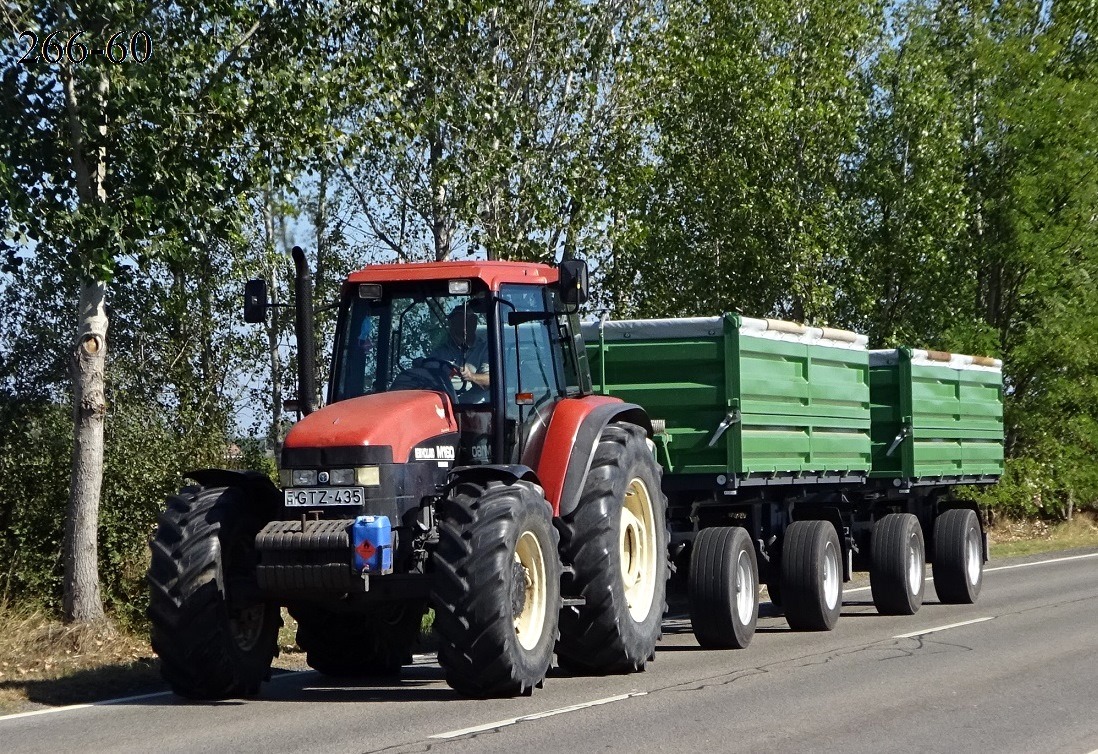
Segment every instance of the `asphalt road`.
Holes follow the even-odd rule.
[[[484,701],[461,700],[445,686],[438,666],[425,657],[393,684],[334,683],[312,672],[282,675],[266,685],[261,700],[190,704],[165,694],[114,703],[0,718],[0,751],[132,752],[262,751],[415,752],[518,751],[547,748],[563,752],[632,751],[1053,752],[1098,753],[1098,550],[989,563],[980,600],[972,606],[940,606],[928,584],[927,603],[914,617],[877,616],[864,581],[847,584],[841,621],[831,633],[793,633],[780,617],[762,617],[751,647],[738,651],[704,651],[696,645],[685,618],[668,618],[657,658],[646,673],[602,678],[571,677],[556,671],[531,698]]]

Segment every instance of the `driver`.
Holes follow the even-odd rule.
[[[447,361],[457,365],[462,378],[480,388],[488,389],[490,382],[487,342],[477,335],[477,314],[464,303],[454,308],[447,317],[447,339],[431,353],[431,357]]]

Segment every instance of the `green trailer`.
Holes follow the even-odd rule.
[[[872,477],[892,480],[905,487],[947,480],[957,483],[979,483],[997,480],[1003,473],[1003,427],[1001,362],[993,359],[917,349],[901,348],[870,351],[870,380],[872,408]]]
[[[869,359],[864,336],[844,331],[815,328],[774,320],[751,319],[732,314],[721,317],[621,321],[587,325],[584,333],[595,390],[641,404],[665,428],[656,436],[665,470],[676,476],[723,477],[723,487],[804,482],[807,478],[862,478],[871,471]]]
[[[921,606],[926,562],[934,564],[934,586],[942,602],[974,602],[979,592],[987,544],[978,506],[957,494],[959,485],[992,484],[1002,474],[1003,450],[1001,364],[995,360],[914,349],[869,351],[866,337],[849,331],[727,314],[717,317],[586,322],[582,330],[595,390],[643,406],[654,421],[654,451],[663,469],[672,557],[686,577],[694,633],[705,647],[741,647],[750,640],[757,614],[757,588],[761,580],[794,629],[832,629],[841,611],[842,584],[857,570],[869,571],[874,602],[881,613],[912,614]]]

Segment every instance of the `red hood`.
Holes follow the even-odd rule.
[[[422,390],[402,390],[358,397],[338,402],[325,407],[305,417],[292,427],[284,442],[284,449],[361,446],[391,446],[393,460],[398,463],[406,461],[413,447],[424,440],[441,434],[457,432],[457,426],[448,400],[438,393]]]

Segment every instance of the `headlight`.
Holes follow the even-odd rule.
[[[355,469],[355,477],[357,484],[364,486],[378,486],[380,483],[380,470],[378,466],[365,466]]]
[[[316,470],[304,469],[294,469],[291,476],[292,486],[312,486],[317,484],[317,474]]]
[[[331,485],[344,486],[350,486],[355,484],[356,473],[354,469],[334,469],[330,471],[329,482]]]

